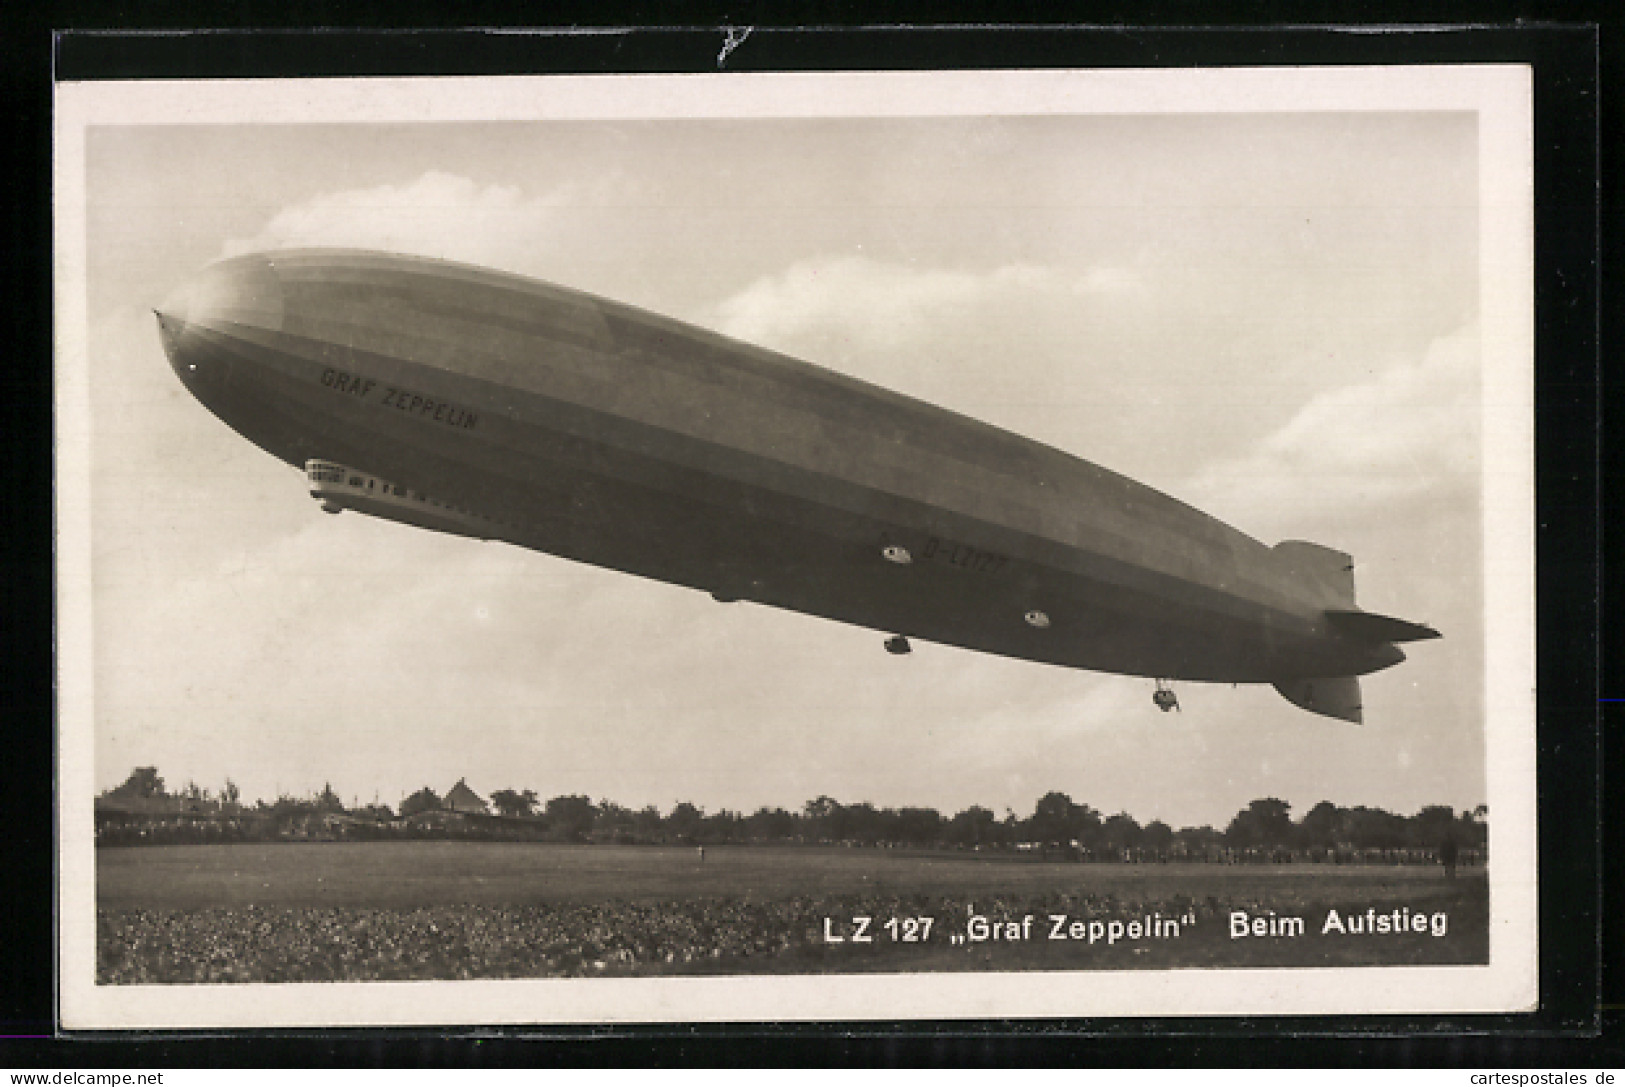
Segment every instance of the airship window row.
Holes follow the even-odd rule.
[[[312,485],[312,495],[321,498],[330,498],[334,490],[374,498],[382,497],[400,505],[399,500],[419,506],[425,506],[451,514],[488,524],[513,526],[507,522],[490,518],[465,508],[441,502],[429,496],[379,478],[352,473],[345,466],[330,462],[312,460],[307,463],[307,475]]]

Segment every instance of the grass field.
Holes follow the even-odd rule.
[[[811,847],[707,847],[703,863],[693,848],[411,841],[154,847],[98,850],[99,979],[105,982],[264,981],[542,976],[692,972],[756,973],[892,970],[1091,969],[1486,962],[1488,954],[1487,884],[1483,870],[1465,870],[1451,881],[1436,867],[1289,865],[1079,864],[1000,855]],[[1360,929],[1397,909],[1402,919],[1443,914],[1443,932],[1322,933],[1328,911],[1360,919]],[[1232,918],[1238,912],[1266,920],[1266,936],[1235,937]],[[1068,918],[1055,940],[1054,915]],[[1302,917],[1301,930],[1278,919]]]

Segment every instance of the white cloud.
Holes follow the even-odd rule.
[[[915,268],[859,256],[816,258],[798,262],[781,273],[760,279],[716,308],[720,326],[728,334],[756,342],[782,342],[820,336],[834,329],[879,349],[915,345],[928,328],[944,324],[963,325],[988,317],[988,311],[1016,311],[1135,290],[1139,284],[1131,270],[1099,267],[1080,273],[1029,264],[1009,264],[987,272]]]
[[[1362,382],[1324,392],[1308,401],[1290,420],[1258,442],[1249,453],[1208,467],[1194,476],[1182,494],[1223,518],[1242,524],[1277,523],[1288,510],[1294,522],[1357,517],[1394,504],[1432,496],[1455,495],[1475,483],[1479,469],[1479,338],[1475,323],[1434,341],[1420,357],[1398,362]]]
[[[464,176],[432,170],[409,182],[321,194],[277,213],[253,237],[228,239],[223,256],[273,249],[314,246],[376,249],[478,263],[520,272],[534,271],[544,260],[547,236],[566,224],[573,210],[612,204],[635,196],[636,186],[622,174],[610,173],[589,184],[570,180],[534,197],[517,185],[483,184]]]

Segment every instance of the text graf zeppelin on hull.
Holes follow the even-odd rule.
[[[1052,447],[828,370],[631,307],[544,282],[444,261],[361,251],[301,250],[242,256],[211,265],[159,307],[159,331],[173,368],[193,395],[242,436],[309,474],[312,492],[331,513],[346,508],[442,531],[498,540],[617,570],[883,631],[1031,661],[1163,679],[1274,684],[1286,698],[1318,714],[1360,720],[1359,677],[1405,659],[1394,643],[1438,636],[1428,627],[1358,610],[1349,555],[1299,540],[1268,546],[1164,494]]]

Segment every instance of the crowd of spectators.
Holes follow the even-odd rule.
[[[535,841],[572,841],[543,822],[432,812],[400,820],[322,816],[281,817],[250,814],[205,818],[180,816],[104,822],[96,827],[96,843],[101,846],[175,845],[244,842],[375,841],[402,840]],[[789,840],[745,839],[738,844],[928,849],[996,854],[1015,859],[1052,862],[1155,864],[1222,864],[1435,865],[1441,862],[1439,848],[1416,845],[1360,848],[1346,843],[1332,846],[1230,846],[1219,840],[1192,845],[1177,841],[1160,848],[1041,843],[971,845],[939,843],[922,847],[905,843],[848,839],[836,841],[797,838]],[[671,844],[664,836],[649,842],[632,835],[601,835],[589,839],[603,845]],[[1485,863],[1482,850],[1458,846],[1459,864],[1468,868]],[[680,844],[694,844],[693,839],[679,839]]]
[[[425,840],[539,841],[556,839],[543,824],[442,812],[424,814],[407,818],[352,817],[347,815],[259,813],[251,812],[200,817],[183,815],[99,821],[94,835],[98,846],[176,845],[239,842],[271,842]]]

